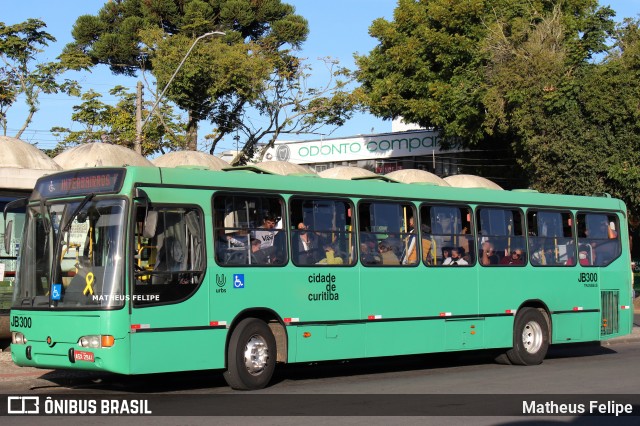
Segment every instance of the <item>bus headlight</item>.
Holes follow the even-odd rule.
[[[88,335],[86,336],[82,336],[78,341],[78,346],[85,348],[102,348],[109,347],[113,346],[115,341],[113,336],[107,335]]]
[[[22,332],[12,332],[12,344],[21,345],[22,345],[27,343],[27,339]]]

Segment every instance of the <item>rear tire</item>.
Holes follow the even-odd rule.
[[[548,350],[549,342],[549,327],[545,316],[539,309],[533,308],[524,308],[519,310],[515,320],[513,341],[514,347],[506,352],[507,357],[511,363],[518,365],[539,365],[544,359]]]
[[[227,370],[223,375],[230,387],[239,390],[254,390],[264,388],[270,381],[274,372],[277,358],[276,342],[272,332],[265,322],[255,318],[244,318],[234,330],[229,341],[227,357]]]

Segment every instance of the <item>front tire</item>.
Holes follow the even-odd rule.
[[[274,372],[277,358],[277,351],[275,337],[265,322],[255,318],[244,318],[234,330],[229,341],[227,357],[227,370],[223,375],[230,387],[239,390],[254,390],[263,388],[269,383]]]
[[[507,357],[511,363],[518,365],[538,365],[543,361],[547,353],[549,344],[549,327],[545,316],[539,309],[533,308],[523,308],[517,314],[514,326],[513,348],[507,351]]]

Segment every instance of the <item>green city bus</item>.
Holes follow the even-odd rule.
[[[217,171],[188,168],[127,167],[82,169],[49,175],[39,180],[31,196],[25,201],[26,219],[11,310],[12,360],[20,366],[101,371],[131,375],[219,368],[232,389],[257,389],[268,385],[277,363],[295,363],[495,348],[504,362],[523,365],[541,364],[550,344],[597,341],[631,333],[633,317],[628,229],[624,202],[605,195],[590,197],[546,194],[528,190],[499,191],[398,183],[383,177],[347,180],[324,179],[311,175],[289,176],[273,175],[251,167]]]

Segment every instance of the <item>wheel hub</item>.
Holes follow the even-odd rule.
[[[543,335],[541,326],[535,321],[530,321],[524,326],[522,334],[522,340],[524,348],[527,352],[532,354],[537,353],[540,349],[542,345],[543,341]]]
[[[266,367],[269,357],[269,352],[266,340],[262,336],[256,335],[252,335],[245,346],[244,355],[244,361],[247,371],[252,375],[259,375]]]

